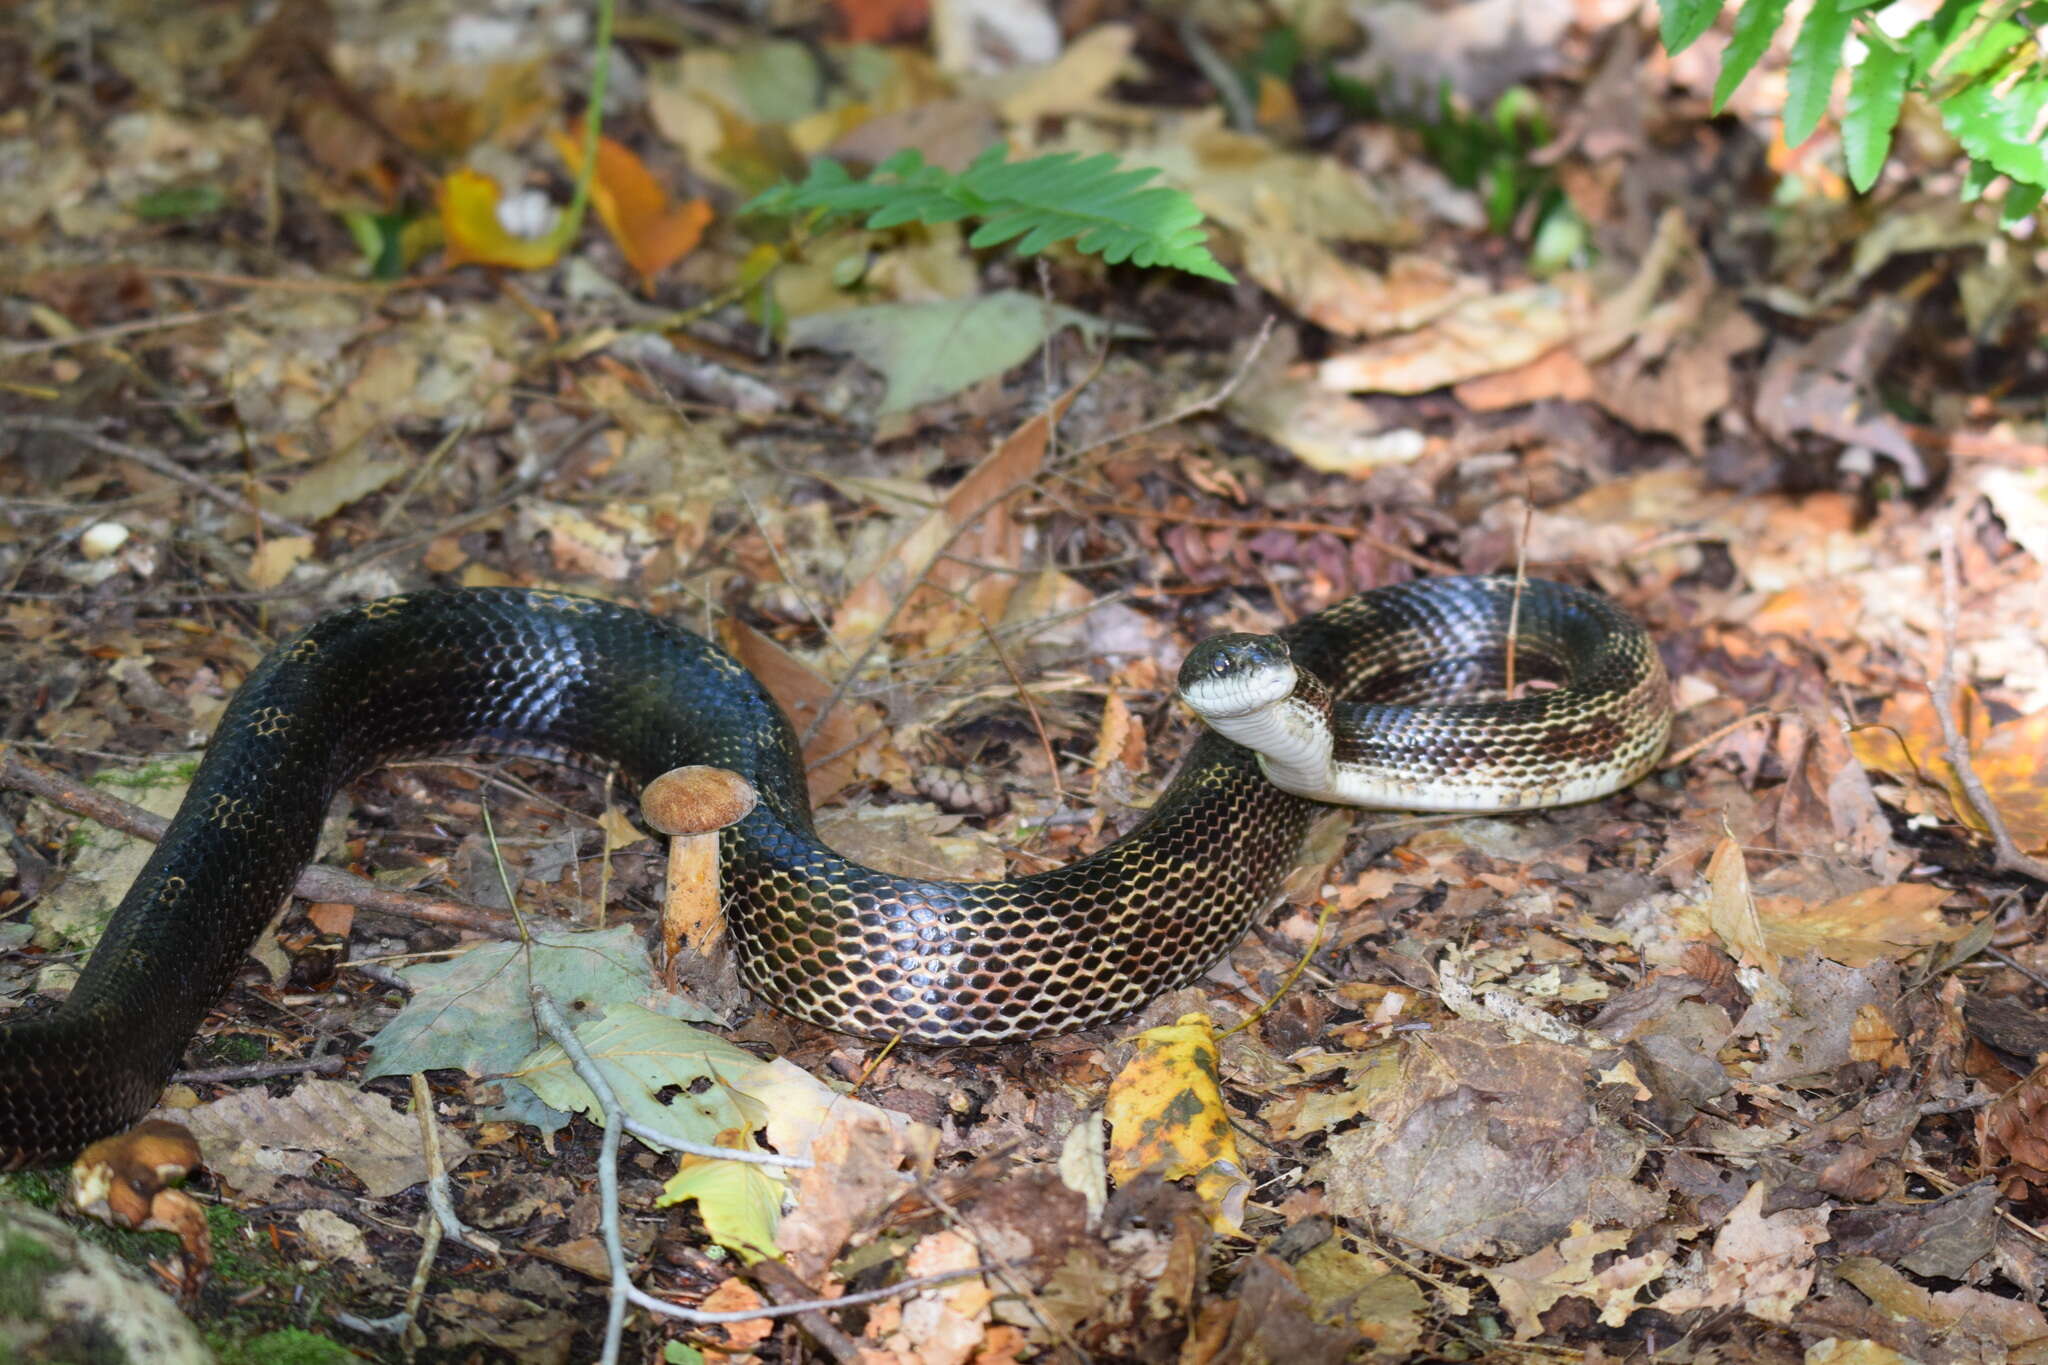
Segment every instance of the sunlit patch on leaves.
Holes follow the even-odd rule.
[[[1888,799],[1912,813],[1927,812],[1983,832],[1986,823],[1964,794],[1958,773],[1949,761],[1937,713],[1924,693],[1913,691],[1887,696],[1877,722],[1858,727],[1850,739],[1857,758],[1867,767],[1895,778],[1903,785],[1883,792]],[[2018,847],[2027,852],[2048,851],[2048,708],[1995,724],[1973,694],[1965,689],[1958,698],[1959,731],[1969,738],[1976,772]]]

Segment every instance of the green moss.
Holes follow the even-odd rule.
[[[109,769],[96,774],[92,780],[93,785],[140,789],[189,782],[197,770],[199,759],[194,756],[146,764],[136,769]]]
[[[283,1328],[233,1343],[212,1343],[222,1365],[339,1365],[359,1359],[355,1354],[329,1338],[298,1328]]]
[[[0,1200],[13,1200],[46,1210],[55,1209],[69,1185],[68,1178],[55,1168],[21,1170],[0,1174]]]
[[[43,1280],[65,1266],[64,1258],[30,1234],[18,1230],[11,1232],[0,1231],[0,1320],[30,1320],[40,1317],[40,1291]]]
[[[196,1054],[202,1066],[226,1066],[247,1064],[264,1060],[269,1054],[268,1042],[263,1038],[254,1034],[229,1031],[202,1040]]]

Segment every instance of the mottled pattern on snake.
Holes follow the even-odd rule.
[[[942,1044],[983,1043],[1062,1032],[1112,1019],[1201,974],[1275,896],[1317,805],[1272,788],[1244,749],[1205,733],[1141,825],[1093,855],[1031,877],[968,884],[895,877],[848,862],[815,837],[795,733],[759,683],[724,650],[694,634],[630,608],[551,592],[482,589],[424,592],[361,605],[325,618],[263,660],[230,703],[184,802],[63,1006],[45,1016],[0,1024],[0,1158],[16,1164],[59,1157],[145,1113],[252,941],[311,856],[328,802],[344,782],[392,756],[465,751],[538,752],[614,765],[635,785],[682,764],[715,764],[745,774],[761,793],[756,811],[722,835],[725,907],[745,982],[773,1007],[855,1035]],[[1370,694],[1377,675],[1397,697],[1471,676],[1471,666],[1432,663],[1449,640],[1485,643],[1504,620],[1500,580],[1438,579],[1363,594],[1286,629],[1295,660],[1349,699]],[[1645,640],[1610,703],[1663,681]]]

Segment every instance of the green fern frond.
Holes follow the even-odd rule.
[[[1122,168],[1114,156],[1059,153],[1010,163],[1001,144],[989,148],[959,175],[927,164],[914,148],[889,157],[865,180],[855,181],[840,164],[825,158],[814,164],[804,182],[772,188],[748,203],[742,212],[791,215],[815,211],[826,219],[866,215],[865,226],[880,230],[913,221],[931,224],[981,219],[968,244],[978,248],[1016,239],[1015,251],[1028,255],[1070,238],[1081,252],[1102,256],[1106,262],[1171,267],[1228,283],[1235,279],[1208,251],[1200,211],[1186,194],[1174,188],[1146,184],[1157,172],[1150,168]]]

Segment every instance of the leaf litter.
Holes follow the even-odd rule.
[[[663,993],[632,919],[659,903],[659,859],[604,788],[528,762],[389,767],[357,784],[328,856],[388,882],[492,889],[502,859],[533,938],[499,944],[370,908],[288,917],[188,1062],[202,1077],[258,1039],[288,1065],[339,1038],[358,1078],[195,1079],[166,1097],[207,1144],[213,1193],[331,1276],[334,1306],[391,1312],[412,1278],[425,1167],[393,1077],[429,1072],[457,1210],[510,1252],[432,1265],[418,1325],[431,1345],[543,1359],[595,1356],[605,1270],[588,1097],[531,1027],[529,984],[580,1004],[578,1034],[639,1115],[718,1143],[813,1158],[789,1174],[624,1146],[623,1241],[644,1288],[707,1310],[775,1297],[766,1263],[827,1295],[940,1268],[1001,1268],[831,1318],[844,1341],[765,1319],[701,1337],[638,1322],[648,1356],[784,1360],[811,1341],[876,1360],[1485,1358],[1517,1349],[1722,1360],[2027,1360],[2048,1336],[2040,883],[1993,865],[1927,685],[1944,666],[1938,528],[1955,534],[1957,723],[1996,816],[2023,853],[2048,853],[2047,430],[2038,395],[2039,252],[1936,184],[1948,162],[1922,137],[1913,176],[1848,198],[1832,125],[1790,158],[1754,78],[1709,122],[1713,67],[1594,7],[1505,7],[1290,6],[1284,28],[1232,13],[950,3],[813,5],[801,42],[702,7],[620,31],[587,232],[541,243],[579,165],[590,15],[551,1],[524,20],[302,0],[268,18],[161,6],[90,34],[38,12],[0,41],[0,237],[0,722],[72,770],[191,749],[267,645],[333,605],[430,583],[546,585],[630,601],[726,637],[793,712],[828,826],[930,872],[1032,870],[1101,846],[1160,791],[1187,736],[1163,683],[1190,642],[1217,629],[1263,629],[1414,571],[1529,569],[1593,583],[1650,621],[1673,677],[1685,761],[1607,803],[1510,820],[1362,816],[1210,977],[1114,1030],[967,1053],[884,1051],[745,1008],[727,965],[687,962],[689,1000]],[[818,156],[963,168],[999,136],[1023,153],[1113,154],[1193,196],[1237,293],[1055,253],[1021,262],[944,223],[790,237],[736,209]],[[95,872],[55,804],[9,801],[0,907],[39,934],[5,938],[9,995],[62,988],[71,899]],[[1541,150],[1495,138],[1525,95],[1553,131]],[[1442,85],[1462,122],[1430,122],[1402,86]],[[286,1290],[246,1281],[231,1292],[294,1324]],[[397,1347],[323,1318],[312,1325],[373,1356]]]

